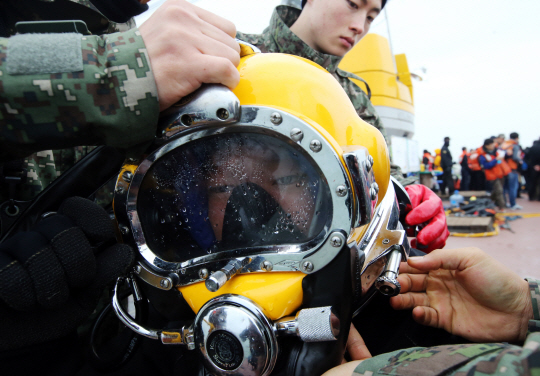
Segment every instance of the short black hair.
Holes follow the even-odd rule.
[[[429,153],[429,151],[425,149],[424,150],[423,152],[425,153]]]
[[[449,137],[445,137],[444,140],[445,142],[450,140],[450,138]]]
[[[517,132],[514,132],[510,133],[510,139],[513,139],[514,140],[519,138],[519,134]]]
[[[462,150],[465,151],[468,149],[466,147],[462,147]]]
[[[484,142],[483,146],[487,146],[493,144],[494,142],[495,141],[491,138],[487,138],[489,139],[485,139]]]
[[[383,9],[387,1],[388,0],[382,0],[381,5],[381,10]],[[302,5],[301,3],[302,8],[304,7],[307,1],[308,0],[302,0]]]

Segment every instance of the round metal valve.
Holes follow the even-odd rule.
[[[216,376],[266,376],[270,374],[275,364],[278,351],[277,340],[273,327],[257,305],[248,299],[240,296],[232,295],[222,295],[207,302],[198,313],[194,323],[194,336],[196,346],[202,353],[207,371]]]

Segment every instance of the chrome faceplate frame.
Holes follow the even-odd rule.
[[[306,122],[286,112],[267,107],[257,106],[241,106],[239,122],[226,125],[206,125],[183,127],[174,134],[165,131],[162,139],[165,143],[146,158],[135,168],[136,163],[127,161],[124,167],[135,171],[129,181],[118,179],[115,195],[115,212],[125,242],[136,246],[144,261],[140,265],[146,264],[155,273],[149,278],[142,278],[149,273],[136,274],[148,283],[162,289],[164,285],[155,285],[164,280],[167,288],[169,279],[176,286],[186,285],[202,281],[203,270],[211,273],[224,267],[230,260],[237,259],[246,265],[239,273],[258,272],[301,271],[307,274],[320,270],[333,260],[347,240],[356,219],[353,191],[343,163],[331,145],[316,129]],[[322,179],[328,186],[332,201],[332,214],[320,234],[305,244],[281,245],[231,250],[206,255],[182,262],[169,262],[158,257],[147,245],[137,211],[137,196],[140,185],[146,173],[155,161],[179,146],[208,136],[240,132],[258,133],[278,137],[301,149],[312,158],[322,172]],[[297,138],[300,129],[303,137]],[[168,127],[162,124],[163,130]]]

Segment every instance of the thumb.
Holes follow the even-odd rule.
[[[351,326],[348,339],[346,347],[349,354],[352,360],[361,360],[366,359],[372,357],[363,339],[352,323],[351,322]]]
[[[413,267],[422,271],[427,271],[441,269],[462,271],[471,265],[471,261],[475,256],[477,249],[473,248],[460,248],[462,249],[445,250],[437,249],[422,257],[412,257],[408,259],[408,264]]]

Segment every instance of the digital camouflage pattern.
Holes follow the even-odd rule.
[[[533,318],[535,319],[529,321],[529,329],[528,327],[529,332],[540,332],[540,291],[538,281],[532,278],[525,278],[528,282],[531,296],[531,300],[533,309]]]
[[[505,375],[509,376],[524,375],[535,376],[540,374],[540,317],[539,304],[540,292],[537,280],[528,279],[532,299],[533,311],[533,320],[529,321],[529,334],[522,347],[505,343],[452,345],[423,348],[419,347],[396,351],[376,356],[365,360],[356,367],[353,376],[397,375],[402,376],[442,375],[463,376]]]
[[[285,5],[280,5],[274,10],[268,27],[260,34],[248,34],[237,32],[237,38],[257,46],[262,52],[283,53],[299,56],[310,60],[324,68],[335,77],[349,97],[357,113],[363,120],[377,128],[382,134],[388,146],[390,156],[392,152],[390,139],[387,135],[380,117],[364,91],[349,78],[355,78],[362,81],[361,78],[349,72],[339,69],[338,66],[343,57],[319,52],[313,49],[291,31],[290,28],[299,17],[301,10]],[[404,178],[399,166],[391,165],[391,174],[403,185],[413,184],[418,178]]]
[[[27,173],[27,183],[17,191],[17,200],[31,199],[57,177],[93,149],[92,145],[105,144],[125,149],[154,139],[159,110],[156,88],[145,45],[137,28],[100,36],[94,35],[82,36],[83,71],[77,72],[24,75],[9,75],[6,70],[6,58],[9,53],[9,38],[0,38],[0,163],[18,158],[25,158]],[[0,193],[0,202],[6,200],[5,184]],[[119,30],[119,25],[109,25],[106,30]],[[8,25],[12,21],[4,19],[4,24]],[[86,0],[76,1],[91,4]],[[19,1],[18,6],[27,2]]]

